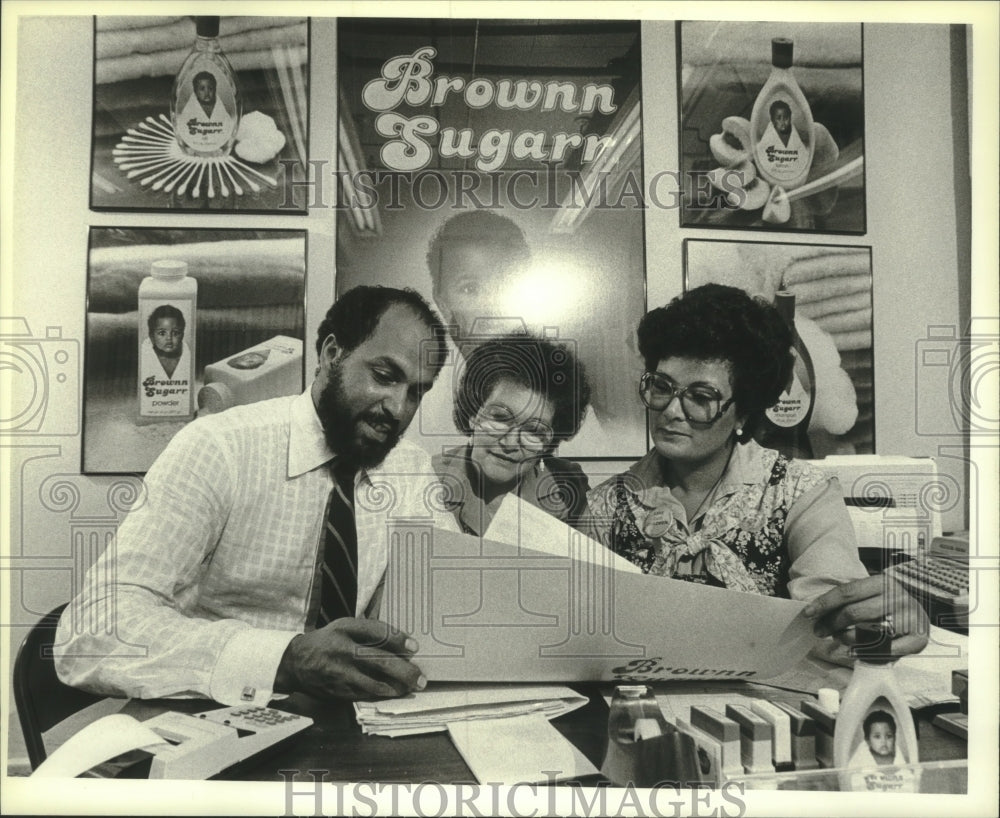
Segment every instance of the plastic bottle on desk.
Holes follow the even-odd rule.
[[[666,723],[651,689],[645,685],[618,685],[615,690],[610,708],[608,727],[608,747],[600,772],[613,783],[622,786],[630,785],[645,786],[650,775],[655,775],[655,770],[649,770],[649,759],[641,759],[639,743],[661,735],[666,732]]]
[[[159,260],[152,263],[151,275],[143,279],[138,289],[138,404],[137,423],[142,424],[169,421],[188,421],[194,417],[197,280],[187,275],[188,264],[181,260]]]
[[[841,791],[915,792],[919,791],[919,772],[905,767],[919,762],[916,731],[907,701],[895,678],[894,659],[891,655],[891,635],[884,626],[857,626],[856,633],[858,642],[854,650],[856,660],[851,680],[842,697],[834,734],[834,765],[839,771],[839,782]]]
[[[696,786],[706,780],[700,771],[695,740],[689,735],[682,732],[664,718],[651,688],[641,684],[616,686],[610,709],[608,731],[608,746],[600,772],[612,783],[621,786],[651,787],[665,782],[680,787]]]
[[[795,326],[795,294],[782,290],[776,293],[774,305],[792,332],[792,348],[795,359],[791,380],[776,404],[765,411],[756,439],[763,446],[777,450],[791,458],[810,459],[814,456],[808,434],[808,429],[815,403],[816,389],[814,369],[810,355]]]
[[[814,124],[809,104],[791,71],[793,59],[793,42],[785,38],[774,38],[772,42],[772,69],[770,75],[755,100],[750,119],[750,137],[758,173],[769,183],[790,190],[800,186],[807,180],[814,153]]]

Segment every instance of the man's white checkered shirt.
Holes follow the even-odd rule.
[[[326,464],[332,459],[308,390],[300,396],[262,401],[201,419],[182,428],[145,476],[145,495],[121,524],[116,537],[88,573],[82,591],[64,613],[56,643],[56,667],[63,681],[107,695],[139,697],[204,696],[226,704],[265,703],[271,698],[275,673],[288,641],[312,622],[314,583],[326,503],[333,482]],[[359,549],[358,614],[364,612],[382,578],[387,559],[387,523],[395,518],[421,519],[436,527],[456,530],[451,514],[427,508],[436,480],[427,455],[414,444],[402,441],[378,468],[359,474],[355,492]]]

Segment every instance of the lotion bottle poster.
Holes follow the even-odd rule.
[[[634,457],[646,450],[644,415],[636,390],[642,366],[635,348],[635,328],[645,309],[642,193],[639,24],[632,22],[341,19],[338,26],[339,92],[337,294],[359,284],[410,286],[427,297],[449,326],[451,355],[434,388],[427,394],[407,435],[432,452],[464,442],[452,421],[452,397],[465,355],[484,338],[518,331],[553,338],[571,347],[585,365],[591,388],[590,405],[579,435],[561,445],[559,454],[572,457]]]
[[[681,209],[681,227],[687,227],[854,234],[866,234],[863,30],[859,23],[831,23],[692,20],[677,23],[681,177],[686,186]],[[715,195],[705,200],[701,197],[706,188]]]

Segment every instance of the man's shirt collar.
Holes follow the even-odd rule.
[[[287,477],[294,478],[313,470],[329,462],[334,456],[326,444],[323,428],[312,400],[311,387],[307,389],[293,401],[290,408],[290,422]]]
[[[327,445],[323,428],[312,399],[311,388],[307,388],[302,394],[295,398],[290,407],[290,421],[287,477],[293,478],[329,464],[336,456]],[[371,483],[370,472],[374,470],[363,468],[359,470],[357,482]]]

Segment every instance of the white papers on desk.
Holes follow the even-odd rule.
[[[928,644],[921,653],[904,656],[896,662],[895,675],[909,706],[914,709],[934,705],[958,702],[958,698],[951,690],[951,671],[969,667],[968,638],[930,624]],[[844,691],[849,683],[855,660],[848,647],[834,639],[824,639],[796,665],[779,675],[766,680],[766,685],[815,695],[822,686]]]
[[[536,686],[492,685],[459,686],[445,685],[410,694],[406,697],[375,702],[356,702],[355,707],[358,722],[364,733],[388,736],[397,736],[442,731],[455,723],[480,720],[493,720],[535,714],[550,720],[587,704],[587,698],[564,686],[540,685]]]
[[[618,569],[616,555],[564,526],[559,542],[533,536],[521,519],[519,546],[435,529],[391,533],[382,618],[414,636],[420,647],[414,659],[430,681],[520,682],[722,680],[759,681],[793,666],[816,641],[801,602],[726,590]]]
[[[536,714],[500,719],[449,723],[448,729],[454,744],[480,783],[514,785],[520,783],[549,783],[553,781],[597,774],[598,770],[574,745],[565,738],[542,716]]]
[[[164,738],[132,717],[118,713],[105,716],[86,726],[55,750],[33,773],[34,777],[72,778],[112,758],[133,750],[169,747]]]

